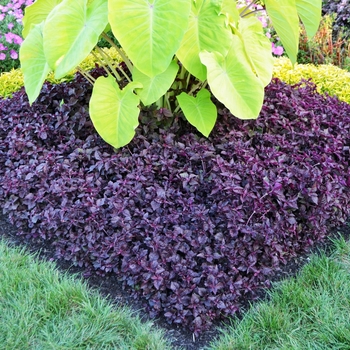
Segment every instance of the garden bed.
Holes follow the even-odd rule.
[[[292,87],[275,79],[268,85],[261,115],[256,121],[242,121],[235,118],[217,102],[219,113],[218,121],[209,139],[203,138],[179,116],[171,119],[163,110],[144,110],[140,116],[141,124],[134,139],[128,146],[116,151],[102,141],[93,128],[88,115],[88,103],[92,88],[78,75],[75,81],[56,85],[45,84],[37,102],[30,107],[23,89],[11,99],[0,100],[1,119],[0,124],[1,200],[4,211],[26,239],[41,240],[55,248],[55,258],[62,258],[85,269],[85,274],[115,275],[127,291],[142,302],[151,317],[162,316],[170,323],[183,325],[197,336],[216,322],[236,314],[247,302],[258,298],[274,277],[290,260],[304,253],[318,242],[323,241],[331,229],[344,225],[350,214],[350,106],[335,98],[320,96],[311,82]]]

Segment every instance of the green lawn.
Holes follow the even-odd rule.
[[[150,323],[141,322],[139,317],[126,308],[117,308],[87,287],[83,281],[74,276],[60,273],[52,263],[39,261],[36,256],[30,255],[23,249],[12,247],[5,240],[0,240],[0,339],[1,349],[148,349],[172,349],[165,339],[165,334]],[[298,276],[275,284],[271,291],[269,300],[254,305],[241,321],[233,321],[231,325],[223,331],[220,338],[207,347],[211,350],[276,349],[350,349],[350,242],[340,239],[334,242],[336,248],[329,258],[324,254],[314,255]]]
[[[240,322],[233,323],[230,328],[226,329],[219,341],[212,345],[211,350],[256,349],[311,350],[350,349],[350,243],[340,239],[334,242],[337,250],[329,257],[324,254],[312,256],[310,262],[302,269],[297,277],[275,284],[274,288],[270,293],[270,301],[257,304],[250,310]]]
[[[113,306],[96,293],[89,290],[85,283],[70,275],[60,273],[55,267],[53,263],[41,262],[34,256],[29,254],[23,249],[11,247],[1,239],[0,244],[0,348],[4,350],[63,349],[67,350],[76,349],[141,349],[170,349],[165,340],[161,331],[157,330],[150,322],[146,323],[141,321],[138,317],[126,308]]]

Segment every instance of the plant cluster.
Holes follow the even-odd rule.
[[[86,77],[94,86],[89,107],[90,116],[95,128],[104,140],[115,148],[119,148],[129,143],[135,135],[140,109],[155,105],[177,115],[181,110],[186,119],[207,138],[216,123],[217,111],[212,96],[225,105],[233,115],[240,119],[256,119],[261,109],[264,96],[264,87],[271,81],[273,64],[270,41],[264,34],[263,26],[255,16],[258,0],[251,1],[244,8],[237,8],[237,0],[176,0],[152,0],[146,2],[142,0],[75,0],[57,0],[53,1],[37,0],[34,4],[26,8],[23,33],[25,39],[20,50],[21,65],[24,75],[26,90],[30,103],[35,101],[49,72],[54,70],[55,78],[60,79],[77,66],[95,47],[107,59],[103,67],[108,76],[95,79],[85,73]],[[283,4],[274,0],[265,0],[264,5],[270,20],[281,40],[288,56],[295,62],[298,50],[299,34],[299,21],[303,22],[310,37],[317,31],[321,15],[321,0],[286,0]],[[97,44],[102,37],[120,52],[126,67],[117,67]],[[113,38],[107,36],[108,31],[113,33]]]
[[[348,349],[350,342],[350,326],[349,322],[350,304],[345,302],[348,298],[350,287],[350,243],[345,237],[332,242],[336,250],[329,256],[329,252],[311,255],[309,262],[301,269],[296,278],[289,278],[275,286],[269,294],[269,299],[258,303],[247,312],[242,320],[237,320],[224,330],[223,334],[218,340],[211,344],[210,350],[227,350],[248,349],[252,350],[271,349]]]
[[[324,15],[321,20],[320,26],[315,36],[310,40],[307,36],[305,29],[302,25],[301,27],[300,42],[298,56],[298,63],[327,64],[332,64],[344,69],[350,70],[350,41],[342,33],[334,34],[333,25],[334,27],[334,14],[331,15]]]
[[[234,314],[245,301],[255,299],[260,289],[268,286],[271,275],[289,259],[324,238],[330,228],[343,224],[350,214],[350,106],[335,98],[320,96],[311,82],[292,87],[276,79],[266,87],[264,105],[257,121],[243,121],[233,118],[225,107],[218,103],[219,119],[209,139],[201,137],[185,120],[169,118],[168,110],[160,109],[145,109],[140,116],[140,124],[132,143],[116,152],[95,133],[87,111],[92,87],[78,74],[75,81],[56,85],[45,83],[36,103],[30,107],[23,88],[10,99],[0,100],[0,108],[4,116],[0,121],[0,192],[2,207],[15,225],[30,239],[46,240],[55,246],[57,257],[67,259],[91,272],[117,274],[133,294],[143,299],[151,316],[163,314],[169,322],[189,326],[196,334],[209,327],[212,322]],[[95,78],[106,72],[99,68],[89,74]]]
[[[326,14],[331,15],[335,15],[335,21],[333,26],[334,34],[334,40],[340,35],[344,36],[346,40],[350,39],[350,9],[348,0],[322,0],[322,12],[324,16]]]
[[[13,93],[19,90],[23,87],[23,74],[20,69],[14,69],[9,72],[3,72],[0,76],[0,98],[12,97]]]
[[[32,4],[34,0],[2,0],[0,3],[0,63],[1,61],[0,69],[0,73],[9,71],[14,68],[18,68],[20,64],[18,56],[19,47],[23,40],[21,35],[22,29],[22,20],[24,8]]]

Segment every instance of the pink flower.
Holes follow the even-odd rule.
[[[272,44],[272,53],[277,56],[281,56],[283,54],[284,50],[282,46],[275,46],[275,44],[274,43],[270,43]]]
[[[0,51],[4,51],[7,50],[7,46],[6,48],[1,42],[0,45]]]
[[[5,60],[6,59],[6,55],[4,53],[0,53],[0,60]]]
[[[13,23],[9,23],[8,25],[8,29],[11,30],[14,26],[14,24]]]
[[[5,15],[4,14],[0,14],[0,21],[2,21],[4,19]]]
[[[270,39],[271,38],[271,34],[268,32],[266,32],[266,37]]]
[[[14,34],[10,32],[9,33],[5,33],[5,38],[8,43],[12,43],[13,41],[13,36]]]
[[[280,56],[283,54],[284,50],[282,46],[277,46],[275,49],[275,55]]]
[[[23,39],[19,36],[17,34],[13,34],[13,42],[18,45],[21,45],[23,41]]]
[[[15,50],[11,50],[10,53],[11,58],[13,59],[17,59],[18,57],[18,55],[16,51]]]
[[[16,11],[15,14],[14,14],[17,20],[21,20],[23,17],[23,13],[20,11]]]
[[[267,20],[265,16],[259,16],[258,18],[260,22],[261,22],[263,27],[266,28],[267,26]]]

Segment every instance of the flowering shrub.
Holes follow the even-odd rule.
[[[289,259],[324,238],[330,228],[343,224],[350,214],[350,106],[336,99],[319,95],[311,83],[299,88],[275,80],[267,86],[261,116],[255,121],[243,121],[232,117],[224,106],[218,103],[219,119],[209,139],[204,138],[182,119],[171,119],[163,109],[142,111],[136,136],[130,144],[116,152],[95,133],[87,112],[92,87],[79,76],[75,81],[53,86],[46,83],[36,103],[30,107],[24,91],[16,92],[12,99],[0,100],[0,110],[5,114],[0,120],[0,188],[1,206],[27,238],[48,240],[55,246],[57,255],[93,271],[116,274],[132,294],[142,298],[151,315],[163,314],[169,321],[190,328],[197,333],[209,327],[211,322],[234,314],[242,303],[255,298],[259,289],[268,286],[271,275]]]
[[[19,62],[18,55],[19,47],[23,40],[21,36],[23,11],[25,7],[33,3],[33,0],[6,0],[0,2],[0,73],[9,71],[13,68],[18,68],[20,64]]]
[[[284,54],[284,50],[281,42],[279,38],[276,33],[271,26],[267,27],[265,33],[268,38],[270,38],[271,42],[272,50],[273,55],[277,57],[281,56]]]

